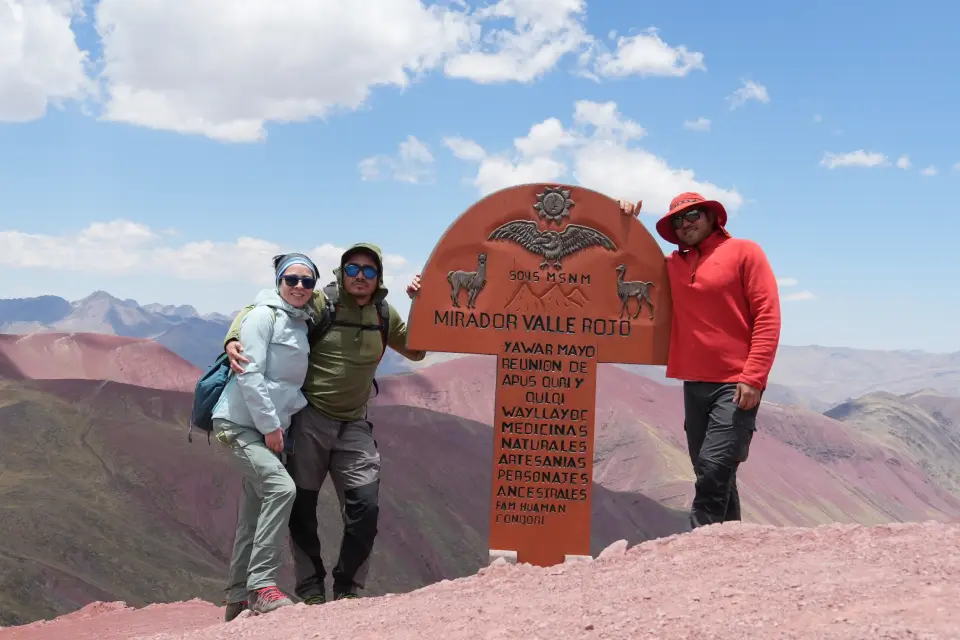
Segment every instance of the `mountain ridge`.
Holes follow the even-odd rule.
[[[217,313],[201,315],[191,305],[164,305],[157,303],[142,305],[131,299],[122,300],[102,290],[97,290],[82,299],[70,302],[56,296],[0,300],[0,332],[12,334],[61,333],[73,334],[92,333],[153,340],[199,368],[207,368],[222,351],[222,341],[233,318]]]
[[[155,341],[103,334],[85,333],[35,333],[26,335],[0,334],[0,375],[12,379],[80,379],[129,383],[144,387],[192,392],[202,371]]]
[[[928,389],[950,396],[960,396],[960,353],[933,353],[915,350],[869,350],[843,347],[780,345],[764,398],[821,412],[872,391],[885,390],[895,393],[905,393]],[[0,332],[23,334],[40,332],[85,331],[144,338],[157,341],[196,366],[205,370],[222,351],[222,341],[235,314],[210,313],[200,316],[192,306],[154,303],[140,305],[132,300],[121,300],[101,290],[72,303],[55,296],[42,296],[34,298],[0,299]],[[430,353],[423,361],[412,362],[388,349],[378,370],[380,376],[419,370],[432,364],[459,358],[465,354]],[[620,368],[669,385],[678,385],[678,381],[665,378],[663,366],[617,364]],[[542,308],[543,304],[528,287],[519,289],[516,295],[527,300],[524,306]],[[587,303],[575,287],[565,298],[577,306]],[[57,323],[69,319],[62,327]]]

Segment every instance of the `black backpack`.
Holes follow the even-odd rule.
[[[381,333],[382,347],[379,361],[382,359],[388,345],[388,340],[390,329],[390,316],[388,304],[385,298],[376,303],[379,323],[375,325],[349,322],[337,320],[336,316],[339,297],[339,289],[335,281],[322,288],[326,301],[320,317],[316,322],[312,323],[308,331],[308,339],[311,349],[327,332],[333,326],[353,327],[362,330],[377,330]],[[379,395],[379,387],[375,377],[372,383]]]

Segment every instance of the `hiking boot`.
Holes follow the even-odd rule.
[[[226,602],[224,622],[228,622],[234,619],[247,608],[247,601],[242,601],[238,602]]]
[[[353,588],[339,586],[335,585],[333,589],[333,594],[334,600],[349,599],[355,599],[359,597],[355,592]]]
[[[307,605],[321,605],[326,603],[326,597],[324,593],[320,593],[311,595],[303,599],[302,602]]]
[[[255,614],[265,614],[273,611],[281,607],[293,604],[292,600],[286,596],[275,586],[269,586],[254,591],[255,597],[249,608]]]

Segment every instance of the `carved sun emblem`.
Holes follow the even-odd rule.
[[[538,202],[532,206],[538,211],[540,216],[548,222],[552,221],[559,223],[564,216],[569,216],[569,208],[576,204],[570,198],[570,191],[562,189],[561,187],[545,187],[543,193],[537,194]]]

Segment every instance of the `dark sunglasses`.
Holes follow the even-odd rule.
[[[316,283],[316,279],[308,276],[288,275],[281,276],[284,283],[291,288],[296,287],[298,283],[302,282],[304,289],[313,289]]]
[[[344,271],[348,277],[356,277],[361,271],[366,279],[375,279],[378,274],[377,270],[375,267],[367,265],[362,266],[354,263],[350,263],[345,266]]]
[[[697,221],[702,216],[704,212],[698,209],[692,209],[684,213],[672,217],[671,221],[672,225],[675,229],[679,229],[683,225],[684,221],[693,222]]]

